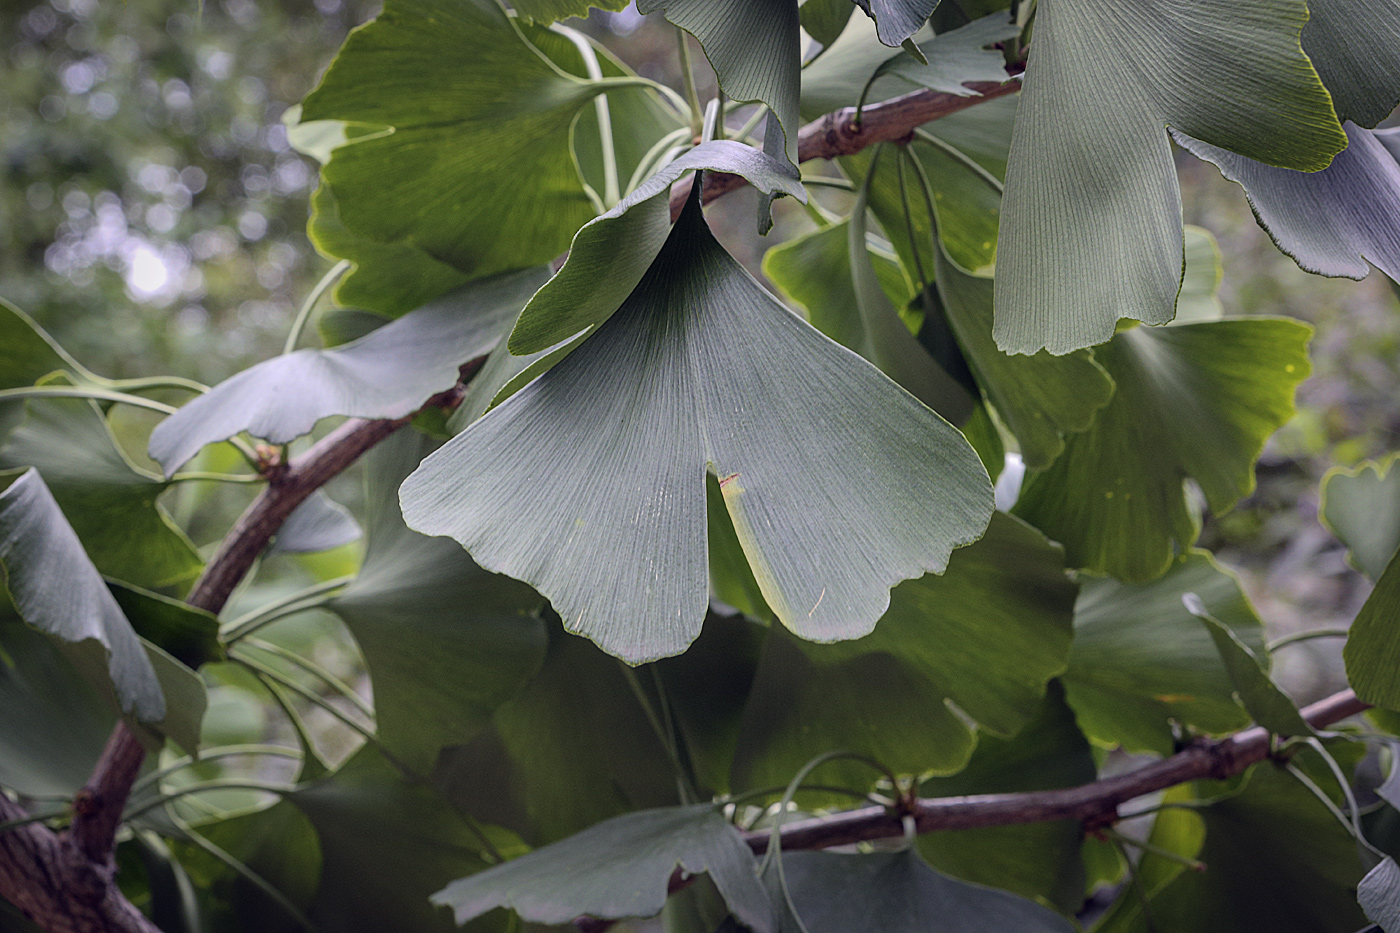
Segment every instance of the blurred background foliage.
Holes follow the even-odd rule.
[[[376,0],[144,0],[10,0],[0,6],[0,295],[30,313],[78,358],[102,374],[117,377],[169,373],[213,383],[279,350],[297,308],[332,263],[312,249],[304,230],[317,167],[289,148],[282,117],[311,89],[350,29],[375,15]],[[1255,223],[1241,192],[1207,165],[1180,154],[1186,220],[1211,230],[1221,243],[1225,273],[1221,295],[1228,314],[1284,314],[1315,324],[1314,373],[1300,391],[1298,417],[1270,443],[1260,466],[1258,491],[1229,514],[1208,518],[1202,541],[1239,573],[1275,635],[1348,622],[1370,589],[1316,518],[1319,481],[1326,470],[1400,449],[1400,322],[1395,297],[1379,273],[1360,283],[1308,276],[1277,251]],[[596,12],[584,26],[642,74],[676,85],[674,32],[629,10],[614,15]],[[184,492],[170,506],[200,544],[211,547],[246,502],[244,490]],[[1310,642],[1281,655],[1279,675],[1305,700],[1342,683],[1336,643]],[[721,236],[754,272],[767,243],[741,231],[751,227],[751,191],[714,207]],[[266,586],[350,573],[356,559],[354,548],[311,558],[277,558],[295,565],[260,577]],[[805,228],[805,215],[782,202],[773,241]],[[306,645],[322,640],[330,621],[312,614],[281,626],[303,626]],[[355,666],[352,655],[317,658],[335,671]],[[342,502],[355,499],[355,484],[347,479],[330,490]],[[701,75],[701,98],[713,94],[712,77]],[[249,705],[233,717],[262,714]]]

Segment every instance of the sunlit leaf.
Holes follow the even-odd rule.
[[[1268,437],[1294,414],[1294,388],[1310,372],[1306,350],[1311,328],[1285,319],[1249,318],[1162,328],[1133,327],[1095,350],[1095,359],[1115,381],[1115,394],[1088,431],[1067,437],[1065,451],[1047,470],[1028,476],[1015,512],[1065,545],[1069,564],[1141,583],[1165,573],[1175,555],[1191,547],[1197,536],[1196,521],[1188,507],[1182,482],[1194,479],[1212,512],[1220,515],[1255,487],[1253,466]]]
[[[511,5],[522,18],[539,23],[548,23],[574,16],[587,16],[590,8],[614,11],[622,10],[627,4],[626,0],[512,0]]]
[[[1065,578],[1061,554],[1036,531],[1003,514],[997,514],[980,542],[954,553],[946,572],[903,582],[892,590],[890,607],[870,636],[827,646],[799,640],[776,628],[770,631],[746,707],[735,760],[733,784],[741,789],[781,786],[812,757],[838,748],[863,753],[901,773],[952,772],[965,765],[976,741],[967,718],[1004,737],[1015,733],[1040,710],[1047,680],[1066,668],[1076,587]],[[879,776],[858,763],[834,762],[822,768],[823,779],[861,790]]]
[[[652,267],[623,306],[570,356],[477,421],[433,455],[406,481],[400,493],[409,527],[458,539],[484,567],[524,579],[549,599],[569,627],[632,663],[677,653],[697,637],[707,604],[704,479],[707,469],[716,475],[763,596],[782,622],[804,637],[827,641],[867,634],[888,605],[888,588],[904,579],[942,570],[952,549],[978,537],[991,513],[990,486],[975,453],[955,430],[856,356],[835,345],[773,301],[713,239],[693,198]]]
[[[545,270],[532,269],[470,283],[347,345],[325,350],[304,349],[270,359],[241,372],[194,399],[157,426],[151,437],[149,452],[170,475],[205,445],[245,431],[275,443],[284,443],[309,432],[319,419],[337,414],[373,418],[397,418],[411,413],[434,395],[455,385],[461,365],[495,347],[527,299],[545,280]]]
[[[1207,553],[1197,551],[1185,556],[1163,577],[1147,585],[1130,585],[1110,579],[1086,580],[1076,606],[1074,639],[1063,683],[1082,730],[1100,744],[1167,755],[1173,751],[1172,720],[1209,732],[1222,733],[1245,726],[1249,718],[1232,697],[1235,687],[1209,634],[1182,604],[1183,595],[1194,592],[1210,615],[1224,624],[1253,651],[1263,651],[1261,624],[1235,578],[1217,566]]]
[[[1246,5],[1220,0],[1185,4],[1154,0],[1130,8],[1087,0],[1048,0],[1037,8],[1033,42],[1011,156],[998,252],[996,340],[1008,351],[1028,353],[1047,348],[1057,354],[1109,340],[1120,317],[1160,324],[1172,320],[1183,262],[1180,196],[1165,127],[1269,164],[1310,171],[1324,168],[1346,142],[1327,93],[1299,43],[1308,12],[1302,0],[1264,0]]]
[[[466,743],[489,723],[492,711],[512,694],[540,667],[546,647],[545,629],[537,614],[544,601],[521,583],[482,571],[455,543],[418,534],[404,527],[395,494],[399,483],[433,446],[419,434],[404,429],[366,456],[367,552],[358,577],[328,605],[347,623],[363,654],[372,680],[379,734],[387,747],[413,769],[429,774],[441,747]]]
[[[1177,301],[1176,324],[1199,323],[1218,320],[1224,316],[1224,310],[1217,294],[1223,275],[1223,267],[1219,247],[1213,235],[1203,228],[1189,225],[1184,228],[1185,240],[1185,265],[1181,289]]]
[[[1379,462],[1367,461],[1355,469],[1335,468],[1324,477],[1321,487],[1321,500],[1318,510],[1320,520],[1348,546],[1348,561],[1373,580],[1379,579],[1400,544],[1400,470],[1393,470],[1396,454]]]
[[[711,804],[638,811],[596,825],[569,838],[473,876],[454,881],[433,896],[433,903],[452,907],[457,923],[464,923],[496,907],[509,907],[528,922],[563,924],[583,915],[605,918],[648,917],[660,912],[666,900],[669,877],[678,867],[691,874],[708,873],[740,922],[756,933],[773,931],[772,913],[767,894],[758,879],[756,859],[736,828]]]

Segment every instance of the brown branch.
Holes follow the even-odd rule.
[[[846,108],[832,112],[803,127],[798,134],[798,162],[816,159],[830,159],[854,154],[876,143],[902,140],[923,124],[981,103],[1013,93],[1020,89],[1021,81],[1013,79],[1005,82],[969,82],[965,86],[975,93],[962,95],[926,90],[920,90],[865,107],[857,121],[855,108]],[[742,176],[722,173],[707,173],[702,203],[708,203],[748,183]],[[672,219],[677,218],[689,195],[694,176],[691,180],[681,183],[673,190],[670,203]]]

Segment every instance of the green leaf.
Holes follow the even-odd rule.
[[[1372,128],[1390,115],[1400,101],[1400,21],[1400,4],[1393,0],[1308,0],[1309,20],[1302,34],[1303,45],[1331,95],[1338,118]],[[1366,37],[1358,42],[1358,32]]]
[[[1151,898],[1147,916],[1139,908],[1132,919],[1113,927],[1114,933],[1255,933],[1262,930],[1305,930],[1318,933],[1353,933],[1367,922],[1354,898],[1362,875],[1355,840],[1312,793],[1283,769],[1267,763],[1254,766],[1241,791],[1219,800],[1200,813],[1205,825],[1204,843],[1195,855],[1207,867],[1202,871],[1171,870],[1172,880]],[[1173,797],[1179,801],[1209,799],[1221,785],[1205,782],[1190,786],[1195,792]],[[1167,861],[1149,853],[1143,856],[1143,865]],[[1139,896],[1127,889],[1121,897],[1134,901]]]
[[[114,690],[120,709],[146,722],[158,722],[166,717],[167,708],[156,673],[136,634],[84,550],[82,544],[38,472],[32,468],[6,483],[7,488],[0,495],[0,562],[5,568],[7,589],[20,615],[27,623],[70,647],[69,655],[93,684]]]
[[[1225,314],[1217,293],[1224,274],[1219,246],[1213,235],[1203,228],[1189,225],[1184,228],[1185,242],[1185,266],[1181,289],[1178,296],[1175,324],[1201,323],[1220,320]]]
[[[1385,930],[1400,929],[1400,868],[1393,858],[1387,857],[1367,874],[1358,885],[1357,898],[1368,918]]]
[[[799,9],[801,26],[813,39],[825,47],[829,47],[840,35],[845,28],[854,10],[851,0],[806,0]]]
[[[207,444],[246,432],[274,443],[285,443],[310,432],[319,419],[337,414],[377,419],[403,417],[421,406],[431,397],[456,385],[461,365],[490,351],[500,341],[527,299],[546,280],[543,269],[532,269],[472,282],[349,344],[325,350],[306,349],[272,358],[241,372],[193,399],[155,428],[148,451],[170,476]]]
[[[978,537],[991,513],[990,485],[975,453],[958,432],[857,357],[832,343],[776,303],[713,239],[694,198],[651,268],[624,305],[572,354],[428,457],[400,489],[406,521],[419,531],[455,537],[484,567],[526,580],[550,600],[570,628],[632,663],[678,653],[697,637],[707,604],[704,479],[707,468],[718,477],[736,529],[766,601],[783,622],[803,637],[830,641],[867,634],[888,605],[888,589],[900,580],[942,570],[952,549]]]
[[[690,874],[708,873],[738,920],[756,933],[773,931],[772,908],[758,877],[755,857],[736,828],[712,804],[633,812],[596,825],[569,838],[473,876],[457,880],[432,896],[433,903],[451,907],[459,925],[497,907],[511,907],[523,920],[561,925],[583,915],[609,919],[654,916],[665,906],[669,879],[677,867]]]
[[[139,636],[160,648],[183,665],[195,669],[206,663],[224,660],[224,652],[218,637],[218,620],[213,614],[168,597],[109,579],[107,587]]]
[[[158,721],[152,722],[137,721],[131,724],[150,752],[157,752],[165,745],[164,738],[169,737],[191,756],[198,756],[203,721],[207,706],[207,690],[200,675],[158,647],[142,639],[141,644],[151,664],[166,702],[166,715]]]
[[[537,614],[544,601],[523,584],[482,571],[455,543],[420,535],[404,527],[395,494],[398,485],[434,445],[416,432],[402,430],[366,455],[367,551],[358,577],[328,605],[344,620],[359,645],[371,675],[379,734],[386,747],[412,769],[429,774],[441,748],[466,743],[489,724],[492,712],[536,672],[545,655],[546,631]]]
[[[1180,196],[1165,127],[1269,164],[1306,171],[1322,170],[1347,143],[1324,87],[1302,49],[1299,36],[1308,16],[1303,0],[1264,0],[1246,5],[1220,0],[1184,4],[1155,0],[1128,8],[1087,0],[1051,0],[1037,7],[1034,38],[1011,155],[998,255],[996,340],[1008,352],[1032,353],[1044,347],[1057,354],[1109,340],[1120,317],[1160,324],[1172,320],[1183,264]]]
[[[1400,709],[1400,630],[1395,623],[1400,607],[1400,558],[1392,557],[1351,626],[1344,650],[1344,657],[1348,681],[1362,701],[1389,709]]]
[[[1232,629],[1211,616],[1196,593],[1188,593],[1182,597],[1187,610],[1204,624],[1209,632],[1241,703],[1256,723],[1275,734],[1286,737],[1315,735],[1313,729],[1303,718],[1294,704],[1272,681],[1265,666]]]
[[[312,553],[336,548],[357,540],[363,535],[360,526],[348,509],[330,499],[321,489],[317,489],[293,510],[278,530],[268,552],[293,553]]]
[[[627,4],[627,0],[512,0],[512,5],[521,18],[538,23],[548,23],[574,16],[582,17],[587,16],[591,7],[611,11],[621,11]]]
[[[38,384],[51,374],[62,373],[74,382],[93,382],[96,378],[57,344],[34,320],[16,307],[0,298],[0,388],[11,388]]]
[[[1002,11],[976,20],[962,27],[941,33],[917,45],[928,61],[923,63],[908,55],[893,56],[879,66],[872,77],[872,82],[883,75],[889,75],[930,90],[961,96],[969,96],[977,93],[964,85],[969,82],[1002,82],[1008,80],[1004,57],[1001,52],[987,46],[1018,36],[1020,29],[1006,12]]]
[[[638,11],[643,14],[660,11],[666,20],[694,36],[700,42],[725,94],[734,101],[760,101],[768,106],[775,120],[769,119],[763,150],[772,157],[796,165],[801,71],[800,26],[797,0],[749,0],[737,4],[722,0],[638,0]]]
[[[1069,565],[1141,583],[1165,573],[1175,555],[1191,546],[1199,531],[1184,494],[1183,480],[1197,482],[1212,513],[1221,514],[1254,489],[1253,466],[1268,437],[1292,416],[1294,388],[1310,371],[1305,348],[1312,329],[1293,320],[1253,318],[1159,328],[1133,327],[1095,351],[1095,357],[1116,383],[1116,393],[1088,431],[1067,437],[1065,451],[1047,470],[1029,477],[1014,512],[1065,545]]]
[[[1063,682],[1081,729],[1099,744],[1166,755],[1174,751],[1171,720],[1213,733],[1224,733],[1246,726],[1249,718],[1233,699],[1235,687],[1209,634],[1182,604],[1183,594],[1195,593],[1213,618],[1220,620],[1253,651],[1263,650],[1262,626],[1235,578],[1216,564],[1207,552],[1193,551],[1177,562],[1166,575],[1147,585],[1130,585],[1110,579],[1086,580],[1076,607],[1074,640]]]
[[[570,148],[570,128],[581,107],[604,89],[602,83],[581,80],[562,71],[528,43],[495,0],[391,0],[377,19],[353,33],[315,91],[305,100],[303,117],[394,127],[392,133],[364,137],[335,149],[322,174],[335,196],[341,220],[355,235],[385,243],[409,242],[432,257],[474,278],[546,263],[566,248],[570,235],[594,213]]]
[[[1368,461],[1354,469],[1334,468],[1323,477],[1318,514],[1323,524],[1348,547],[1348,561],[1374,581],[1379,579],[1400,544],[1400,470],[1391,471],[1399,454],[1393,454],[1379,462]]]
[[[897,47],[916,33],[925,24],[940,0],[855,0],[856,4],[875,21],[880,39],[887,46]]]
[[[892,591],[890,607],[872,634],[856,640],[826,646],[798,640],[777,628],[771,630],[750,692],[734,764],[733,785],[740,789],[782,785],[814,755],[838,749],[860,752],[901,773],[953,772],[965,765],[976,741],[967,719],[1002,737],[1014,734],[1040,710],[1047,680],[1066,669],[1076,587],[1065,578],[1061,553],[1034,530],[999,512],[980,541],[954,554],[945,573],[902,582]],[[823,767],[823,774],[855,789],[869,787],[876,775],[859,763],[834,762]]]
[[[865,854],[839,854],[820,852],[783,852],[782,869],[790,895],[790,904],[808,933],[841,933],[853,930],[879,930],[883,933],[922,933],[933,929],[945,933],[983,933],[987,931],[1015,931],[1021,933],[1068,933],[1074,929],[1069,921],[1036,902],[994,888],[963,882],[933,869],[913,849]]]
[[[998,887],[1026,897],[1041,899],[1072,915],[1083,902],[1084,872],[1079,855],[1084,829],[1073,820],[969,830],[944,831],[920,836],[917,843],[918,852],[936,868],[967,881]],[[1011,793],[1072,787],[1087,783],[1097,776],[1091,748],[1076,725],[1073,713],[1065,702],[1062,688],[1052,681],[1040,711],[1011,739],[983,733],[966,767],[955,775],[926,779],[918,785],[921,797],[950,797],[994,793]]]
[[[1223,176],[1243,187],[1258,220],[1279,248],[1306,271],[1334,277],[1365,278],[1372,263],[1393,279],[1400,279],[1400,235],[1395,231],[1400,215],[1400,130],[1372,131],[1349,122],[1344,125],[1349,144],[1325,170],[1310,173],[1270,166],[1178,134],[1175,138],[1191,153],[1218,166]]]
[[[191,542],[156,501],[169,485],[157,476],[135,467],[119,447],[107,421],[92,401],[57,398],[27,401],[24,421],[11,433],[7,443],[0,448],[0,469],[32,467],[38,470],[76,532],[89,557],[102,574],[148,589],[175,588],[193,579],[204,566]]]
[[[400,933],[405,930],[449,933],[457,928],[428,902],[429,895],[454,878],[487,868],[480,835],[427,784],[401,775],[371,746],[364,746],[332,776],[290,794],[291,801],[309,818],[317,833],[322,857],[321,881],[308,913],[321,930],[352,930],[358,933]],[[508,850],[520,846],[499,830],[487,827],[484,832],[498,848]]]
[[[659,256],[672,230],[668,195],[672,184],[688,172],[709,169],[740,175],[764,192],[783,191],[806,203],[806,195],[796,172],[752,148],[730,140],[709,142],[690,150],[657,171],[612,209],[585,225],[575,237],[564,266],[526,305],[510,336],[509,349],[516,356],[541,352],[589,328],[601,325],[623,304]]]

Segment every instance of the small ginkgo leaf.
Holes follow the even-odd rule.
[[[1224,316],[1224,308],[1218,297],[1218,290],[1223,277],[1223,266],[1219,246],[1213,235],[1203,228],[1189,225],[1184,228],[1185,242],[1185,266],[1181,289],[1177,301],[1177,312],[1173,324],[1200,323],[1219,320]]]
[[[707,873],[739,921],[756,933],[771,933],[774,927],[768,896],[759,880],[755,858],[740,833],[712,804],[635,811],[601,823],[566,839],[471,876],[454,881],[431,898],[434,904],[450,906],[460,925],[496,907],[510,907],[525,921],[561,925],[583,915],[609,919],[654,916],[664,907],[672,874],[678,867],[691,874]]]
[[[7,588],[21,617],[32,626],[73,647],[72,656],[86,675],[104,677],[122,710],[150,723],[164,719],[167,707],[156,674],[138,638],[38,472],[32,468],[6,482],[7,488],[0,495],[0,563],[5,569]]]
[[[502,338],[526,300],[546,279],[544,269],[530,269],[470,283],[348,344],[325,350],[305,349],[269,359],[239,373],[186,404],[153,431],[148,450],[169,476],[208,443],[227,439],[243,431],[275,443],[285,443],[311,431],[319,419],[334,415],[397,419],[414,411],[434,395],[455,385],[461,365],[490,351]]]
[[[1373,131],[1348,122],[1344,126],[1350,144],[1325,169],[1312,173],[1274,167],[1178,134],[1175,138],[1193,154],[1216,165],[1225,177],[1243,187],[1257,218],[1279,248],[1306,271],[1335,277],[1364,278],[1373,265],[1400,282],[1400,143],[1400,130]]]
[[[1329,471],[1323,478],[1318,513],[1323,524],[1348,547],[1348,561],[1373,581],[1378,580],[1400,545],[1400,470],[1393,469],[1399,455],[1393,454],[1379,462],[1367,461],[1355,469],[1337,468]]]
[[[740,175],[764,193],[785,192],[806,203],[806,196],[797,171],[750,147],[732,141],[720,140],[701,144],[661,168],[612,209],[583,226],[575,236],[566,261],[558,273],[533,296],[520,314],[509,340],[509,350],[517,356],[541,352],[607,319],[638,285],[665,244],[672,228],[668,194],[673,183],[688,172],[706,169]]]
[[[1304,0],[1260,0],[1247,4],[1218,0],[1189,3],[1149,0],[1129,8],[1090,0],[1048,0],[1037,7],[1033,42],[1012,145],[998,251],[995,337],[1008,352],[1032,353],[1045,348],[1056,354],[1108,341],[1121,317],[1159,324],[1172,320],[1183,264],[1180,197],[1166,126],[1268,164],[1308,171],[1322,170],[1347,143],[1327,92],[1299,42],[1308,15]]]
[[[853,0],[859,7],[875,21],[879,37],[882,43],[896,48],[916,33],[927,21],[939,4],[939,0]]]
[[[1117,390],[1089,430],[1067,437],[1065,452],[1046,470],[1028,477],[1014,512],[1066,546],[1069,565],[1144,583],[1166,572],[1175,556],[1192,546],[1199,532],[1182,484],[1189,477],[1199,485],[1211,510],[1219,515],[1254,488],[1253,466],[1267,438],[1293,415],[1295,386],[1310,372],[1306,350],[1311,328],[1286,319],[1250,318],[1168,327],[1132,327],[1094,351],[1094,358],[1114,380]]]
[[[927,63],[921,63],[909,55],[892,56],[878,67],[871,78],[871,83],[885,75],[896,77],[915,85],[948,94],[967,96],[978,93],[965,85],[968,81],[997,82],[1008,80],[1003,54],[998,50],[989,48],[992,44],[1012,38],[1020,32],[1008,11],[1001,11],[974,21],[962,27],[944,32],[917,45],[927,59]]]
[[[704,473],[713,471],[764,599],[783,623],[804,638],[829,641],[868,634],[889,603],[889,588],[903,579],[943,570],[953,548],[978,538],[992,514],[991,486],[976,454],[956,430],[854,354],[831,342],[773,300],[713,238],[693,197],[659,256],[623,306],[563,361],[478,420],[423,463],[401,488],[405,520],[420,532],[454,537],[486,568],[526,580],[550,600],[569,628],[632,663],[679,653],[698,636],[708,601]]]
[[[806,0],[801,6],[799,11],[802,28],[816,41],[824,47],[829,47],[841,35],[855,8],[850,0]]]
[[[580,17],[587,16],[591,7],[611,11],[622,10],[627,4],[627,0],[513,0],[512,5],[520,17],[536,23],[550,23],[558,20],[576,16]]]
[[[319,488],[294,509],[279,529],[269,551],[285,553],[311,553],[339,547],[359,539],[363,533],[358,523],[348,509],[332,500]]]

